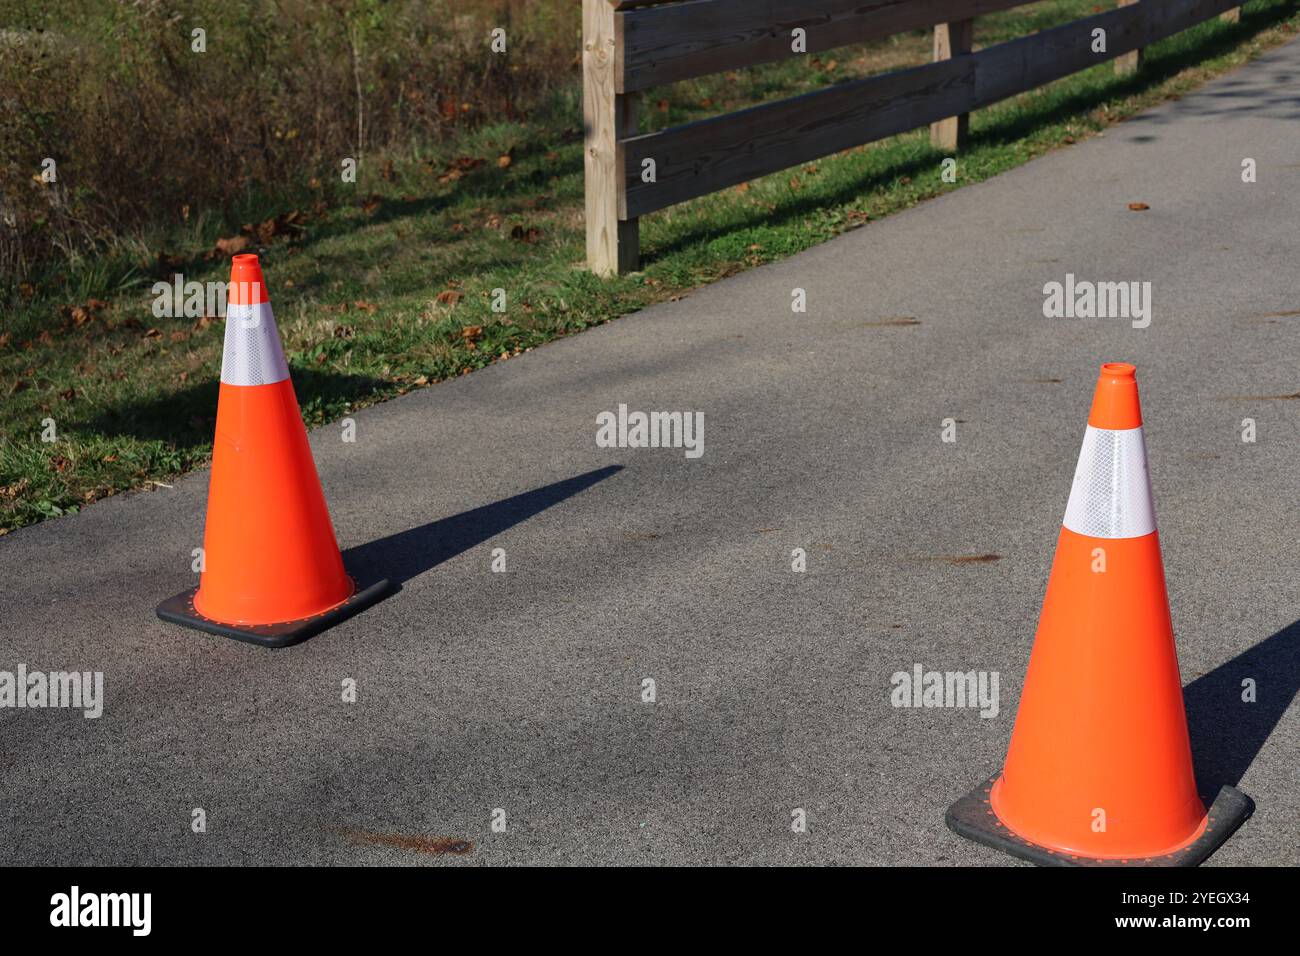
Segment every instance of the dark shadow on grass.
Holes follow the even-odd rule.
[[[615,465],[598,469],[516,495],[463,513],[440,519],[346,550],[343,555],[345,564],[361,585],[384,578],[398,586],[416,576],[452,558],[621,471],[623,466]]]
[[[828,193],[822,193],[779,205],[772,213],[760,208],[748,211],[727,226],[727,234],[761,226],[783,226],[829,206],[838,206],[885,188],[898,178],[912,176],[934,168],[940,153],[927,154],[906,162],[894,164],[885,170],[844,185]],[[706,245],[722,235],[716,226],[702,216],[698,221],[700,225],[685,231],[667,243],[643,249],[641,260],[642,269],[693,247]]]
[[[1127,77],[1116,76],[1099,89],[1084,91],[1032,105],[1020,112],[974,130],[969,137],[967,149],[1004,145],[1024,138],[1036,131],[1090,111],[1105,103],[1137,94],[1170,78],[1187,68],[1229,51],[1261,31],[1288,18],[1294,10],[1288,5],[1269,10],[1245,11],[1240,22],[1229,27],[1225,24],[1191,48],[1149,54],[1140,71]],[[819,192],[782,204],[772,213],[762,209],[748,210],[727,228],[730,233],[765,225],[785,225],[830,206],[842,205],[884,189],[900,178],[932,171],[943,153],[928,148],[916,158],[890,166],[827,193]],[[656,263],[692,247],[703,245],[719,237],[717,228],[705,220],[667,243],[642,250],[642,267]],[[1277,106],[1272,98],[1260,108]]]
[[[1212,797],[1223,784],[1237,786],[1300,690],[1300,620],[1185,686],[1184,693],[1191,743],[1200,793]],[[1242,701],[1244,679],[1255,681],[1256,702]]]
[[[499,203],[515,200],[521,203],[545,189],[553,172],[539,168],[523,172],[518,169],[555,149],[555,144],[536,138],[512,150],[512,166],[509,173],[499,169],[496,157],[484,157],[484,165],[465,172],[450,190],[438,195],[413,195],[405,199],[400,196],[379,196],[379,204],[371,215],[360,221],[334,217],[310,223],[306,234],[294,241],[297,248],[306,248],[327,239],[349,234],[362,228],[393,223],[411,218],[435,216],[455,206],[469,203],[494,204],[494,212],[509,214],[510,210],[501,208]],[[334,208],[337,212],[351,205],[364,206],[365,197],[347,200],[336,188]],[[423,188],[436,188],[440,170],[425,175],[429,181]],[[556,169],[553,174],[561,174],[565,170]]]
[[[211,443],[217,410],[219,381],[214,377],[205,381],[197,382],[177,391],[142,400],[130,400],[103,410],[93,417],[75,422],[71,428],[112,436],[129,436],[143,440],[160,440],[180,449],[190,449]],[[384,382],[362,375],[346,375],[296,366],[290,371],[295,393],[308,421],[313,424],[330,416],[330,412],[388,388]]]

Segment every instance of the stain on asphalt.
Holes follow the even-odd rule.
[[[893,316],[878,321],[862,323],[862,327],[867,328],[901,327],[908,326],[913,326],[921,324],[920,320],[912,316]]]
[[[472,842],[453,838],[391,833],[379,833],[346,829],[337,831],[347,840],[356,843],[385,846],[432,855],[467,855],[473,848]]]

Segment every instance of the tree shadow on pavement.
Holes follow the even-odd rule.
[[[345,565],[363,587],[384,577],[397,586],[596,484],[622,470],[623,466],[614,464],[525,492],[475,509],[427,523],[347,550],[343,554]]]
[[[1248,650],[1193,681],[1183,689],[1194,761],[1201,794],[1212,797],[1223,784],[1237,786],[1263,747],[1300,688],[1300,621],[1296,621]],[[1256,702],[1243,702],[1243,681],[1248,678],[1255,682]]]

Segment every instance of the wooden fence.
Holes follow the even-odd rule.
[[[1042,32],[972,52],[973,20],[978,16],[1027,4],[1031,0],[583,0],[583,43],[587,264],[602,275],[636,270],[639,256],[638,216],[810,160],[930,124],[934,145],[950,152],[963,146],[969,112],[1108,60],[1122,73],[1138,68],[1143,47],[1217,15],[1237,19],[1241,0],[1119,0],[1116,8]],[[934,27],[934,63],[839,84],[797,97],[647,134],[637,132],[637,94],[647,88],[930,27]],[[803,30],[803,48],[796,53],[795,30]],[[1097,36],[1104,36],[1104,53],[1098,50]]]

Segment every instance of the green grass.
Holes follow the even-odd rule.
[[[277,184],[307,221],[253,248],[260,252],[304,418],[312,426],[435,381],[466,373],[750,267],[787,256],[964,184],[981,181],[1067,143],[1088,137],[1154,103],[1179,95],[1296,34],[1300,21],[1292,0],[1260,0],[1249,5],[1239,26],[1212,21],[1150,48],[1141,74],[1120,80],[1108,63],[975,114],[956,186],[941,181],[940,159],[923,130],[816,161],[642,219],[643,271],[603,281],[583,269],[582,168],[578,90],[568,90],[548,115],[529,123],[486,126],[453,143],[363,163],[359,184]],[[232,233],[219,216],[196,211],[184,230],[123,238],[98,256],[81,258],[10,294],[0,340],[0,532],[77,510],[97,498],[159,482],[202,464],[210,454],[222,339],[221,321],[153,318],[151,284],[177,270],[199,281],[227,279],[227,256],[211,254],[217,239]],[[812,89],[852,76],[927,60],[929,35],[917,32],[874,44],[649,93],[642,125],[646,130]],[[1086,15],[1097,9],[1090,0],[1057,0],[978,20],[976,42],[982,46]],[[252,224],[290,210],[250,198],[238,213]],[[447,175],[462,159],[484,160],[457,177]],[[506,291],[505,313],[491,310],[494,288]],[[53,419],[57,441],[41,441],[43,422]]]

